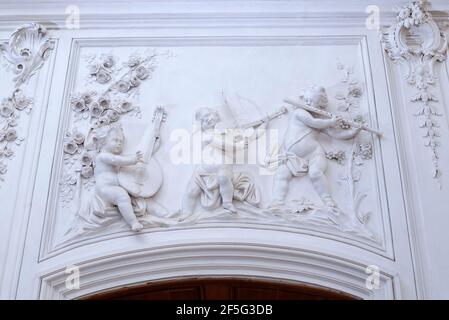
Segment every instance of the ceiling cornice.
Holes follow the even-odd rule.
[[[227,27],[262,26],[302,27],[339,26],[363,27],[368,14],[367,7],[373,4],[373,0],[338,0],[338,7],[335,0],[293,0],[285,1],[259,0],[255,1],[229,0],[225,1],[215,0],[169,0],[161,1],[135,0],[131,1],[115,0],[79,0],[75,1],[69,0],[17,0],[13,2],[4,0],[0,0],[0,31],[10,31],[22,23],[36,21],[51,29],[63,29],[67,16],[65,12],[67,6],[74,5],[80,7],[81,29],[100,28],[124,28],[169,27],[188,27],[190,21],[194,19],[207,27],[213,27],[218,25]],[[394,8],[408,2],[400,0],[377,0],[376,4],[379,8],[381,25],[387,25],[392,23],[396,15]],[[449,0],[432,0],[430,6],[431,11],[436,21],[449,21]]]

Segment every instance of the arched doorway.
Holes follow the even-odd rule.
[[[233,278],[217,278],[202,277],[198,278],[189,278],[150,282],[143,284],[116,289],[88,296],[83,298],[89,300],[353,300],[357,298],[345,293],[334,290],[298,283],[291,282],[271,281],[259,279]]]

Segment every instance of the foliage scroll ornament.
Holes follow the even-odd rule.
[[[47,30],[42,25],[35,23],[30,23],[22,26],[12,33],[9,41],[5,43],[0,43],[0,52],[8,62],[7,67],[12,70],[15,75],[13,79],[15,83],[14,91],[8,96],[2,99],[0,103],[0,181],[3,181],[7,172],[7,163],[3,160],[10,160],[14,158],[14,152],[13,145],[19,145],[25,139],[20,136],[18,128],[18,121],[24,110],[28,114],[32,111],[33,100],[25,95],[25,87],[31,78],[43,65],[48,58],[54,45],[48,37]]]
[[[429,12],[425,9],[423,1],[413,1],[398,10],[397,21],[387,30],[382,34],[382,42],[385,50],[392,61],[404,63],[408,69],[406,79],[409,84],[415,87],[416,92],[411,99],[412,102],[419,104],[419,108],[414,115],[420,119],[420,126],[424,131],[425,146],[431,150],[433,169],[433,176],[440,184],[441,171],[439,160],[438,149],[440,144],[439,137],[439,126],[438,119],[441,115],[435,105],[439,99],[433,94],[431,89],[436,86],[436,77],[434,73],[434,67],[436,62],[442,62],[446,59],[447,53],[447,40],[443,32],[442,33]]]

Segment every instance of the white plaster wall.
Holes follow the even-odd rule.
[[[403,68],[391,63],[384,53],[376,30],[368,30],[365,25],[367,1],[339,1],[338,8],[333,1],[137,1],[131,6],[112,1],[102,2],[77,1],[81,12],[81,30],[65,29],[65,8],[69,3],[45,1],[0,2],[0,39],[6,42],[14,28],[27,21],[41,22],[48,27],[50,36],[56,45],[49,59],[26,88],[35,101],[32,114],[20,118],[20,128],[26,139],[23,145],[17,148],[14,160],[8,163],[8,172],[0,190],[0,297],[42,299],[72,298],[121,285],[156,279],[194,275],[241,275],[301,281],[335,288],[366,298],[394,299],[449,298],[449,277],[445,274],[449,263],[446,247],[449,219],[447,213],[449,142],[448,94],[449,68],[446,63],[436,63],[438,106],[443,116],[439,118],[441,129],[440,161],[443,172],[441,190],[430,175],[431,166],[409,98],[415,90],[403,80]],[[144,85],[140,100],[172,105],[161,151],[161,159],[166,163],[171,145],[168,138],[170,129],[189,126],[196,104],[216,105],[218,88],[251,93],[267,110],[272,110],[281,98],[295,95],[295,89],[314,81],[331,88],[338,80],[338,71],[334,68],[336,61],[353,65],[365,89],[362,106],[370,115],[371,123],[381,128],[386,136],[380,141],[374,140],[375,155],[368,181],[374,214],[372,226],[382,237],[381,245],[373,247],[354,238],[345,239],[340,232],[324,232],[320,229],[264,225],[260,223],[208,223],[195,226],[148,230],[138,236],[123,230],[66,246],[61,250],[55,250],[58,234],[66,222],[67,212],[58,207],[58,180],[61,167],[61,135],[73,124],[67,98],[72,89],[83,85],[83,63],[79,52],[112,52],[124,59],[131,50],[155,46],[173,50],[180,58],[171,64],[165,60],[152,82]],[[168,176],[159,198],[173,211],[179,206],[173,199],[183,191],[189,172],[184,168],[175,176]],[[64,283],[66,278],[65,267],[78,264],[81,274],[81,290],[66,290]],[[381,271],[381,290],[368,290],[365,286],[367,265],[378,265]],[[391,1],[379,1],[381,24],[388,25],[395,20]],[[12,90],[12,75],[0,67],[0,98]],[[444,21],[449,8],[445,1],[432,1],[435,19]],[[261,180],[265,203],[269,201],[270,179],[266,177]],[[182,87],[187,78],[183,73],[197,70],[189,87]],[[302,193],[309,193],[308,180],[294,185]],[[227,63],[213,67],[218,56]],[[269,65],[263,73],[260,69],[265,62]],[[258,53],[258,59],[243,58]],[[166,165],[168,172],[177,169]]]

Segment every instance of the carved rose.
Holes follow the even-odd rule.
[[[115,61],[113,56],[107,56],[103,62],[103,66],[106,68],[111,68],[115,65]]]
[[[98,104],[104,109],[102,110],[107,109],[110,107],[110,100],[108,98],[104,97],[103,97],[98,100]]]
[[[110,123],[110,121],[108,117],[106,116],[102,116],[98,119],[97,124],[98,126],[102,126]]]
[[[133,76],[130,80],[130,84],[135,87],[139,86],[141,82],[141,81],[136,75],[134,78]]]
[[[119,116],[118,112],[117,112],[114,110],[108,110],[107,115],[108,119],[109,117],[110,122],[114,122],[119,120]]]
[[[105,84],[109,82],[112,78],[109,72],[105,70],[101,69],[96,73],[96,81],[101,84]]]
[[[82,165],[85,166],[90,166],[92,164],[93,160],[91,155],[87,153],[84,153],[81,158],[80,160]]]
[[[72,155],[76,153],[78,149],[78,145],[74,141],[70,141],[70,142],[65,143],[64,148],[64,152],[68,154]]]
[[[128,65],[129,67],[133,67],[137,66],[140,62],[140,58],[137,56],[134,55],[130,57],[128,61]]]
[[[120,107],[120,111],[123,113],[129,112],[129,111],[133,110],[134,107],[133,107],[132,103],[131,103],[127,101],[123,101],[122,103],[121,101]]]
[[[91,116],[96,118],[100,117],[104,110],[104,108],[98,103],[93,103],[90,107],[89,109]]]
[[[12,101],[10,100],[4,100],[1,106],[0,111],[1,116],[8,118],[13,115],[14,111],[14,105]]]
[[[411,9],[407,7],[405,8],[404,8],[400,10],[398,15],[399,19],[403,20],[410,17],[411,13]]]
[[[149,75],[150,73],[148,69],[144,66],[139,66],[135,71],[136,77],[137,77],[142,80],[146,79]]]
[[[20,90],[18,90],[14,93],[13,98],[13,102],[16,109],[21,110],[22,110],[28,107],[32,104],[32,100],[26,97],[22,91]]]
[[[86,106],[84,100],[80,98],[73,98],[71,102],[72,108],[77,112],[83,112],[86,108]]]
[[[83,93],[81,98],[82,98],[87,106],[89,104],[92,103],[93,99],[93,96],[96,94],[93,92],[85,92],[87,93]]]
[[[75,143],[80,145],[80,144],[84,143],[85,139],[85,137],[82,133],[78,132],[75,132],[73,135],[73,140]]]
[[[116,84],[117,88],[118,91],[123,93],[127,93],[130,89],[131,86],[129,82],[122,80]]]
[[[81,169],[81,174],[84,178],[88,179],[92,177],[94,174],[93,168],[90,166],[86,166]]]
[[[416,19],[415,20],[414,23],[416,24],[414,25],[418,25],[424,20],[424,16],[425,16],[422,10],[418,8],[419,9],[415,9],[412,14],[412,18]]]
[[[17,131],[15,129],[11,128],[6,131],[6,135],[5,137],[7,141],[15,141],[17,138]]]

